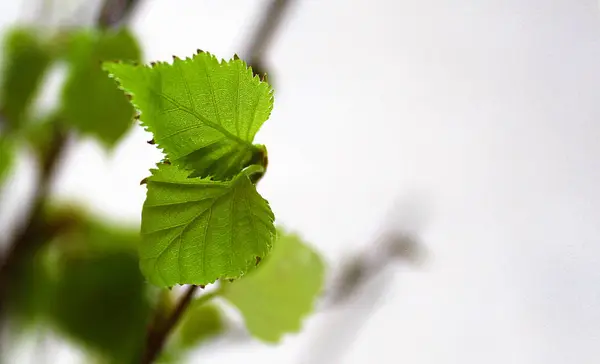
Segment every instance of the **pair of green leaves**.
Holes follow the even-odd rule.
[[[177,284],[209,284],[220,278],[234,279],[242,276],[255,266],[258,259],[266,257],[272,247],[275,236],[274,217],[267,201],[260,196],[255,187],[256,176],[264,173],[266,165],[266,149],[252,144],[255,134],[270,115],[273,103],[273,91],[267,83],[260,80],[242,60],[219,61],[208,53],[200,52],[193,57],[183,60],[175,58],[173,64],[158,62],[151,67],[109,62],[104,67],[128,94],[132,95],[132,102],[138,110],[143,124],[154,136],[155,143],[166,152],[169,163],[160,163],[147,180],[148,194],[142,213],[142,244],[140,250],[141,270],[151,283],[165,287]]]
[[[324,268],[320,257],[297,237],[275,230],[274,216],[267,201],[256,191],[256,182],[264,174],[267,164],[266,148],[252,144],[255,134],[270,115],[273,104],[273,91],[265,81],[254,75],[245,62],[236,58],[220,62],[211,54],[200,52],[193,57],[183,60],[175,58],[172,64],[160,62],[147,67],[121,63],[105,63],[104,67],[131,99],[140,114],[141,123],[153,134],[155,143],[166,153],[167,162],[159,163],[146,180],[147,194],[142,213],[140,267],[147,279],[158,286],[169,287],[178,284],[206,285],[222,278],[220,295],[235,305],[242,312],[250,333],[263,340],[276,343],[285,332],[298,331],[302,317],[310,311],[323,283]],[[191,329],[187,323],[196,321],[192,318],[185,320],[181,330],[187,336],[202,336],[205,332]],[[207,312],[199,308],[186,314],[193,316],[195,312]]]

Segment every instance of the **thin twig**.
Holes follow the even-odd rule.
[[[198,287],[199,286],[191,285],[187,289],[183,296],[181,297],[172,313],[164,323],[161,323],[161,313],[158,311],[148,332],[143,354],[140,363],[143,364],[149,364],[154,362],[159,356],[172,329],[174,328],[189,305]]]

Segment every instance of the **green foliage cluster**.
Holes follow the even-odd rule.
[[[107,149],[113,148],[138,118],[165,155],[145,180],[147,195],[143,208],[141,230],[114,225],[77,208],[59,205],[45,206],[45,244],[21,268],[20,280],[10,295],[9,308],[15,323],[29,329],[43,325],[82,345],[100,362],[126,363],[138,360],[152,316],[165,315],[175,307],[171,286],[219,284],[211,293],[193,300],[172,335],[165,356],[178,357],[210,338],[227,332],[227,319],[217,302],[208,302],[208,298],[219,297],[229,302],[242,313],[249,333],[266,342],[278,342],[284,334],[299,331],[302,318],[310,312],[323,286],[324,266],[319,255],[299,238],[275,226],[275,215],[256,187],[268,169],[267,147],[253,143],[254,137],[271,113],[274,99],[272,87],[239,58],[223,61],[202,51],[190,58],[138,66],[143,56],[134,35],[126,29],[100,30],[74,29],[50,35],[33,28],[17,28],[6,36],[0,85],[0,188],[23,148],[33,150],[41,164],[60,133],[94,138]],[[56,65],[67,66],[67,75],[56,107],[45,115],[36,110],[35,101],[47,73]]]

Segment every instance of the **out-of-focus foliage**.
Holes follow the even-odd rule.
[[[264,257],[270,251],[275,230],[273,223],[274,216],[266,200],[261,197],[248,175],[252,171],[243,171],[232,180],[223,182],[199,178],[188,178],[189,171],[182,170],[173,165],[159,164],[157,169],[152,170],[152,176],[147,179],[148,191],[142,214],[142,232],[143,240],[140,249],[140,263],[142,271],[149,281],[159,286],[172,286],[176,284],[192,284],[203,285],[211,283],[220,278],[238,278],[254,266],[257,257]]]
[[[2,81],[0,87],[0,117],[6,122],[8,129],[18,129],[29,118],[29,108],[45,74],[52,61],[53,53],[50,42],[41,34],[41,30],[30,28],[17,28],[8,33],[6,38],[2,57],[3,61]]]
[[[60,126],[61,119],[59,113],[56,112],[49,115],[46,115],[38,120],[34,120],[25,127],[22,134],[34,153],[35,153],[39,160],[43,160],[44,156],[49,152],[54,140],[54,130]]]
[[[53,318],[58,328],[69,336],[87,346],[100,352],[117,363],[128,363],[137,355],[143,345],[148,309],[143,279],[140,275],[135,255],[122,252],[113,252],[83,257],[75,257],[65,260],[58,276],[55,300],[53,307]]]
[[[141,112],[141,121],[153,135],[158,146],[163,149],[172,163],[184,169],[194,170],[193,176],[206,177],[210,176],[217,180],[228,180],[250,164],[260,164],[265,154],[264,148],[252,144],[255,135],[270,115],[273,105],[273,91],[269,84],[254,76],[246,63],[238,59],[220,62],[210,53],[200,53],[185,60],[175,58],[173,64],[161,62],[155,63],[152,67],[123,64],[107,63],[104,67],[120,84],[123,89],[132,96],[132,102]]]
[[[285,333],[300,331],[301,321],[303,317],[312,311],[315,301],[323,286],[324,280],[324,265],[319,255],[304,243],[298,236],[287,234],[279,229],[272,253],[254,270],[242,279],[224,286],[223,296],[236,306],[242,314],[249,332],[256,337],[267,342],[278,342]]]
[[[179,363],[184,362],[184,355],[211,339],[215,338],[224,333],[226,329],[224,314],[217,304],[207,303],[204,299],[200,298],[192,301],[184,313],[175,329],[171,335],[167,347],[165,347],[158,362],[163,363]]]
[[[0,135],[0,186],[1,186],[3,179],[7,176],[11,169],[13,162],[14,157],[13,144],[5,135]]]
[[[65,208],[54,208],[47,211],[47,228],[57,231],[57,236],[25,266],[20,283],[11,295],[11,311],[18,320],[27,327],[34,323],[45,323],[108,360],[117,363],[130,362],[134,356],[139,354],[145,333],[149,310],[147,287],[139,270],[136,254],[139,237],[137,229],[121,228],[87,216],[77,209]]]
[[[141,52],[136,40],[128,30],[123,28],[117,31],[103,31],[87,30],[75,32],[70,36],[67,42],[67,58],[70,68],[70,72],[63,91],[63,114],[66,123],[85,135],[94,136],[106,146],[113,147],[133,124],[134,110],[122,92],[116,88],[113,81],[106,77],[106,73],[101,68],[101,62],[109,60],[116,60],[139,61],[141,57]]]
[[[220,334],[225,330],[223,319],[223,314],[217,305],[207,303],[200,299],[192,302],[186,311],[174,334],[174,346],[179,350],[187,350],[196,347],[205,340]]]
[[[26,330],[33,329],[36,325],[48,323],[53,298],[55,297],[56,282],[55,269],[58,266],[54,260],[55,256],[52,247],[47,247],[26,261],[20,268],[19,275],[19,281],[14,284],[8,302],[8,308],[12,318],[19,326]]]

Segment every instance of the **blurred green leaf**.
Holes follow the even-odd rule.
[[[216,305],[207,303],[201,300],[195,300],[190,304],[176,330],[175,335],[175,346],[182,349],[190,349],[196,346],[202,342],[223,332],[224,328],[222,312]]]
[[[285,333],[300,331],[302,318],[312,311],[316,298],[322,289],[324,278],[324,265],[319,255],[309,247],[302,242],[298,236],[284,233],[280,230],[272,252],[256,269],[241,279],[225,286],[223,296],[236,306],[241,312],[245,320],[249,332],[256,337],[267,342],[278,342]]]
[[[53,319],[60,330],[76,341],[102,354],[113,363],[130,363],[140,351],[143,344],[149,310],[143,278],[139,272],[137,259],[133,254],[120,252],[118,252],[83,257],[69,258],[62,262],[62,268],[58,278],[54,303]]]
[[[149,311],[149,297],[144,280],[140,272],[136,253],[139,240],[139,230],[111,224],[99,218],[92,218],[81,209],[73,206],[60,205],[48,207],[44,214],[46,232],[55,234],[54,238],[25,268],[12,306],[17,314],[22,317],[21,324],[27,324],[32,318],[42,316],[44,320],[61,333],[113,363],[128,363],[138,354],[143,343]]]
[[[29,145],[40,160],[43,160],[44,156],[49,152],[52,146],[53,140],[56,136],[55,130],[56,130],[59,120],[59,116],[56,114],[52,114],[36,120],[33,120],[26,125],[22,133],[22,134]]]
[[[170,337],[167,345],[162,352],[158,361],[160,363],[179,363],[183,361],[182,356],[186,354],[189,350],[196,348],[204,342],[221,334],[225,331],[224,317],[222,312],[216,304],[208,303],[203,297],[192,301],[186,310]]]
[[[141,51],[134,36],[126,29],[121,29],[116,31],[99,31],[89,30],[75,33],[69,38],[68,54],[67,58],[71,69],[63,91],[63,111],[67,123],[83,134],[94,136],[106,146],[113,147],[133,123],[134,110],[124,95],[107,76],[101,68],[101,61],[116,60],[139,61],[141,57]]]
[[[17,325],[23,329],[31,329],[47,318],[50,313],[52,300],[55,295],[56,281],[56,277],[53,275],[56,264],[53,260],[52,249],[48,247],[29,258],[25,260],[20,268],[19,272],[16,276],[18,280],[12,283],[7,306],[11,315]]]
[[[14,161],[14,152],[13,147],[14,149],[13,143],[8,139],[6,135],[0,135],[0,186],[2,182],[10,172],[12,165]]]
[[[8,33],[4,46],[2,81],[0,88],[0,115],[5,121],[10,129],[18,129],[28,117],[29,108],[44,76],[51,63],[53,57],[51,45],[41,36],[39,29],[17,28]]]

